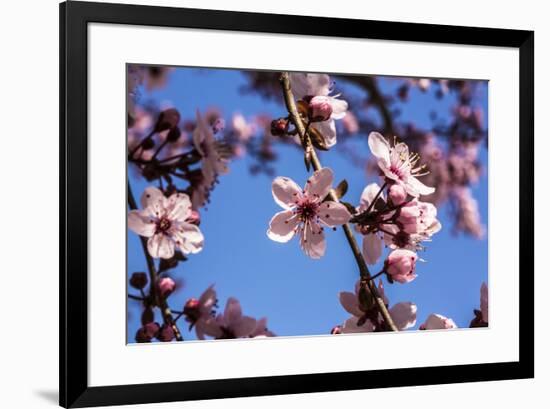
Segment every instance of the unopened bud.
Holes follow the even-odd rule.
[[[331,117],[333,109],[332,108],[329,97],[323,96],[315,96],[310,99],[308,107],[308,115],[311,121],[314,122],[326,121]]]
[[[156,124],[155,125],[155,132],[161,132],[165,130],[172,129],[178,126],[180,119],[180,113],[174,107],[169,109],[165,110],[160,113]]]
[[[130,280],[130,285],[134,288],[139,290],[140,289],[144,289],[148,282],[147,275],[147,274],[143,272],[134,272],[131,277]]]
[[[283,136],[287,134],[289,122],[288,119],[284,118],[280,118],[273,120],[271,123],[271,134],[274,136]]]
[[[165,298],[169,296],[175,289],[176,285],[174,281],[171,278],[167,277],[162,277],[158,282],[158,290],[161,297]]]

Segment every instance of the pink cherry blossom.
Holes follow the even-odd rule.
[[[208,320],[205,324],[204,329],[204,333],[217,339],[227,339],[248,337],[255,332],[257,324],[256,320],[254,318],[243,315],[240,303],[237,299],[230,297],[227,301],[225,309],[223,314],[219,314],[214,320]]]
[[[250,335],[250,337],[256,338],[269,337],[274,337],[275,335],[273,332],[268,329],[267,324],[267,318],[264,317],[256,321],[256,326],[254,330]]]
[[[214,311],[217,300],[217,295],[213,285],[210,285],[201,295],[199,299],[193,298],[189,299],[185,304],[183,312],[187,320],[195,330],[198,339],[204,339],[204,333],[213,331],[209,328],[216,328],[217,326],[215,322]]]
[[[196,113],[196,127],[193,133],[193,143],[197,152],[202,156],[201,165],[201,171],[203,176],[199,185],[195,187],[193,194],[193,207],[196,209],[204,204],[213,185],[217,179],[218,175],[228,173],[228,160],[220,154],[219,144],[215,138],[213,131],[198,110]]]
[[[350,134],[354,134],[358,132],[359,132],[360,128],[359,123],[357,118],[353,113],[352,111],[348,111],[342,120],[343,125],[345,130]]]
[[[399,210],[397,220],[398,224],[384,226],[385,233],[384,240],[387,246],[393,249],[401,248],[414,251],[424,249],[421,243],[425,241],[430,241],[432,236],[441,230],[442,226],[437,217],[437,209],[433,204],[426,202],[422,202],[417,199],[413,199],[402,206]]]
[[[303,191],[293,180],[286,177],[277,177],[272,184],[272,191],[275,202],[281,206],[284,210],[275,214],[271,220],[267,234],[270,239],[283,243],[288,242],[296,233],[299,235],[301,248],[311,258],[318,259],[324,255],[326,248],[323,226],[333,227],[347,223],[351,216],[344,204],[332,201],[323,201],[330,191],[333,180],[333,174],[331,168],[324,168],[315,172],[308,180]]]
[[[419,330],[423,330],[451,329],[458,328],[452,319],[451,319],[439,314],[430,314],[426,321],[420,325]]]
[[[347,292],[339,292],[339,299],[342,307],[353,316],[346,320],[340,330],[344,333],[372,332],[376,330],[376,323],[371,322],[373,319],[359,302],[359,289],[360,284],[358,280],[355,287],[355,293]],[[416,305],[410,302],[401,302],[396,304],[389,309],[390,316],[399,330],[405,330],[412,327],[416,324],[416,315],[417,309]],[[385,295],[382,281],[380,279],[378,285],[378,290],[386,305],[389,305],[389,301]],[[377,312],[374,316],[376,319],[381,320],[381,317]]]
[[[232,118],[232,128],[236,135],[237,139],[241,142],[247,142],[252,136],[256,131],[256,127],[254,123],[249,123],[242,114],[235,114]]]
[[[338,99],[339,95],[330,96],[332,85],[329,75],[323,74],[299,73],[290,73],[290,80],[293,93],[296,98],[304,100],[316,97],[324,97],[323,101],[330,105],[331,109],[331,113],[328,119],[323,121],[312,123],[311,127],[318,129],[325,139],[325,144],[330,147],[336,144],[336,128],[335,121],[345,117],[348,107],[348,103],[344,100]]]
[[[376,156],[378,165],[387,179],[403,186],[407,193],[415,197],[422,195],[428,195],[434,192],[434,188],[425,185],[416,178],[422,175],[423,167],[414,167],[419,160],[419,156],[415,154],[410,154],[407,144],[399,143],[392,147],[384,137],[379,132],[370,132],[368,140],[370,149],[374,156]]]
[[[482,314],[482,318],[484,322],[488,323],[489,321],[488,306],[488,288],[487,284],[483,281],[480,291],[480,309]]]
[[[174,193],[168,199],[164,196],[163,192],[154,187],[147,187],[141,198],[142,210],[131,210],[128,215],[128,227],[139,235],[148,238],[147,244],[148,252],[152,257],[168,259],[174,255],[176,247],[185,254],[192,254],[200,252],[203,248],[204,238],[198,227],[188,222],[191,212],[191,203],[188,196],[183,193]]]
[[[417,254],[412,251],[405,249],[396,249],[391,252],[384,263],[386,273],[394,280],[400,283],[407,283],[413,280],[418,276],[415,273],[416,262],[418,258]]]

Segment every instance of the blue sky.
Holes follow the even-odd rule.
[[[184,286],[169,298],[172,309],[181,310],[187,298],[197,297],[211,284],[215,284],[221,309],[229,296],[239,298],[245,314],[258,318],[267,316],[269,328],[278,335],[298,335],[327,334],[333,326],[343,323],[348,316],[338,301],[338,291],[352,291],[358,276],[357,268],[342,231],[327,231],[327,253],[321,260],[312,260],[303,254],[296,239],[286,244],[275,243],[265,236],[269,220],[279,209],[271,195],[271,177],[264,175],[250,175],[249,158],[232,161],[229,174],[222,176],[211,197],[212,202],[202,214],[201,230],[205,236],[205,246],[202,252],[191,257],[170,274]],[[413,301],[418,307],[417,327],[431,313],[439,313],[452,318],[461,327],[467,327],[473,316],[473,309],[479,307],[479,289],[482,282],[487,280],[487,238],[480,240],[453,234],[447,206],[441,206],[438,211],[443,228],[420,256],[427,261],[417,265],[418,278],[410,284],[385,285],[390,304],[402,301]],[[183,119],[193,119],[196,108],[202,112],[211,107],[219,108],[228,124],[233,113],[239,112],[246,117],[267,113],[274,117],[284,116],[284,107],[276,102],[266,100],[254,93],[244,94],[239,90],[247,83],[241,72],[232,70],[203,70],[180,68],[174,71],[166,88],[141,95],[143,99],[170,103],[179,109]],[[346,156],[336,151],[321,154],[322,165],[333,168],[336,181],[346,178],[350,186],[344,200],[357,204],[363,188],[378,178],[364,174],[364,170],[352,165]],[[454,97],[445,97],[440,101],[413,88],[409,103],[402,105],[401,120],[413,120],[421,127],[430,127],[429,111],[436,110],[441,119],[449,115]],[[307,178],[302,156],[296,148],[277,145],[279,159],[276,163],[276,175],[289,176],[302,186]],[[146,271],[145,260],[137,235],[128,232],[128,275],[135,271]],[[472,189],[479,204],[483,222],[487,224],[487,175]],[[128,340],[132,342],[139,323],[139,304],[129,300]],[[137,200],[148,183],[130,174],[130,182]],[[369,155],[364,135],[358,135],[356,143],[350,142],[364,157]],[[382,90],[388,91],[396,86],[396,81],[381,80]],[[487,113],[487,87],[482,87],[481,106]],[[184,339],[195,339],[195,335],[183,328]],[[480,161],[487,165],[487,151],[483,148]],[[377,273],[381,268],[382,261],[370,270]],[[342,87],[341,91],[354,93],[353,87]]]

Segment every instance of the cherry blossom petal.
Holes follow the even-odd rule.
[[[305,187],[305,195],[314,201],[322,201],[328,194],[332,186],[333,180],[333,171],[329,168],[323,168],[315,172],[308,180]]]
[[[173,220],[180,221],[184,221],[190,216],[191,210],[191,202],[188,195],[184,193],[173,193],[167,200],[166,206],[168,211],[168,217]]]
[[[151,237],[155,232],[156,228],[156,224],[149,217],[143,216],[141,212],[136,210],[131,210],[128,215],[128,227],[137,234],[144,237]]]
[[[202,320],[198,322],[195,327],[196,328],[197,336],[199,336],[199,333],[208,335],[215,338],[223,336],[223,331],[220,326],[218,320],[211,318],[207,320]]]
[[[351,317],[345,321],[342,327],[342,333],[355,333],[374,332],[374,326],[370,320],[366,320],[363,325],[359,326],[357,325],[359,318],[357,317]]]
[[[267,322],[267,318],[263,317],[257,320],[256,319],[256,324],[254,329],[250,335],[250,336],[255,337],[264,337],[266,336]]]
[[[339,300],[343,308],[349,313],[357,317],[361,316],[363,313],[359,308],[358,296],[354,293],[348,292],[339,292]]]
[[[164,195],[160,190],[155,187],[150,186],[145,189],[141,197],[141,203],[142,209],[146,210],[152,215],[159,217],[162,215],[165,204],[166,199]]]
[[[430,314],[425,323],[421,325],[421,328],[428,330],[443,329],[450,329],[457,328],[457,326],[452,319],[451,319],[439,314]]]
[[[167,259],[173,257],[175,250],[175,246],[173,241],[169,237],[164,234],[156,234],[149,238],[147,245],[149,253],[153,258],[162,258]]]
[[[416,324],[416,320],[417,306],[410,302],[401,302],[396,304],[390,308],[389,312],[396,326],[400,330],[404,330],[412,327]]]
[[[335,123],[333,119],[326,120],[328,121],[317,122],[312,125],[314,127],[323,135],[326,146],[329,148],[335,145],[337,141],[336,127]]]
[[[360,211],[365,211],[376,196],[380,190],[380,186],[376,183],[372,183],[367,185],[363,191],[360,200]],[[385,200],[384,193],[381,193],[379,197],[383,200]]]
[[[176,244],[184,254],[194,254],[199,252],[203,249],[204,245],[204,237],[198,226],[192,224],[190,223],[184,222],[179,224],[176,231],[173,232],[173,237],[176,242]]]
[[[420,195],[429,195],[435,192],[435,188],[426,186],[420,181],[415,177],[412,176],[408,178],[404,184],[404,187],[408,193],[412,196],[417,197]]]
[[[225,322],[227,326],[231,326],[241,320],[242,316],[242,311],[241,306],[239,301],[233,297],[230,297],[227,301],[223,316]]]
[[[206,138],[207,132],[207,127],[199,111],[197,109],[196,114],[196,126],[193,132],[193,143],[195,148],[202,157],[205,153],[202,147],[202,145]]]
[[[482,317],[483,321],[487,323],[489,322],[488,318],[488,288],[487,284],[483,281],[480,291],[480,309],[482,313]]]
[[[298,199],[302,197],[302,190],[292,179],[285,177],[276,177],[272,183],[272,192],[275,202],[285,209],[289,209],[295,206]]]
[[[299,222],[299,218],[294,214],[292,210],[287,210],[276,213],[270,222],[270,226],[267,232],[268,237],[272,240],[278,242],[283,243],[287,242],[294,236],[297,226]]]
[[[331,201],[327,201],[322,203],[319,207],[319,216],[322,221],[331,227],[342,225],[348,222],[351,217],[351,215],[347,209],[343,204],[336,202]]]
[[[372,265],[376,263],[382,254],[382,241],[379,236],[375,233],[370,233],[363,236],[363,255],[365,259],[366,263]]]
[[[368,144],[371,151],[377,158],[382,159],[385,164],[390,164],[390,146],[387,140],[380,133],[376,132],[370,132],[368,139]]]
[[[216,302],[217,295],[215,290],[214,289],[214,285],[210,285],[201,295],[199,298],[199,304],[202,311],[208,313],[212,308]]]
[[[331,97],[330,101],[332,108],[332,113],[331,118],[337,120],[342,119],[346,114],[348,107],[348,103],[344,100],[339,99]]]
[[[253,317],[243,316],[240,320],[232,325],[231,329],[236,338],[246,337],[252,334],[256,327],[256,321]]]
[[[301,247],[305,254],[314,259],[318,259],[322,257],[325,253],[326,249],[326,243],[323,230],[317,225],[313,223],[307,223],[307,225],[302,229],[302,233],[300,243]]]
[[[295,73],[290,73],[289,77],[293,93],[296,99],[301,99],[306,96],[316,96],[321,95],[325,96],[329,94],[331,84],[330,77],[326,74]]]

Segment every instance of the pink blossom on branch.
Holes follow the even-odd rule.
[[[336,144],[336,128],[335,121],[345,117],[348,108],[348,104],[345,100],[338,99],[339,95],[332,96],[328,95],[332,92],[332,83],[328,74],[295,73],[291,73],[290,76],[291,87],[295,98],[302,100],[308,103],[308,109],[312,122],[311,126],[317,129],[324,136],[326,146],[330,147]]]
[[[391,252],[387,258],[384,264],[385,271],[391,279],[400,283],[407,283],[413,281],[417,276],[415,272],[416,262],[418,259],[418,255],[412,251],[405,249],[396,249]]]
[[[420,325],[419,330],[423,330],[451,329],[458,328],[452,319],[451,319],[439,314],[431,314],[424,323]]]
[[[220,174],[224,174],[228,172],[228,160],[222,153],[221,147],[215,138],[212,128],[202,116],[198,110],[196,113],[196,126],[193,132],[193,143],[195,148],[201,157],[201,169],[202,177],[199,182],[194,188],[192,198],[193,208],[197,209],[205,204],[208,198],[209,193]]]
[[[283,243],[288,242],[295,234],[299,234],[301,249],[311,258],[318,259],[324,255],[326,248],[323,226],[333,227],[345,224],[352,216],[343,204],[332,201],[323,201],[331,190],[333,179],[333,174],[331,168],[323,168],[313,173],[303,190],[291,179],[284,177],[277,177],[272,184],[272,192],[275,202],[281,206],[284,210],[276,214],[271,220],[267,235],[272,240]]]
[[[228,339],[248,337],[252,335],[256,330],[257,323],[255,319],[251,317],[243,315],[240,303],[237,299],[230,297],[227,301],[225,309],[223,314],[219,314],[215,319],[208,320],[205,324],[204,329],[204,333],[217,339]]]
[[[138,235],[148,238],[147,244],[148,252],[152,257],[168,259],[174,256],[176,247],[180,249],[184,254],[192,254],[200,252],[203,248],[204,240],[202,233],[198,227],[188,222],[191,212],[191,203],[188,196],[183,193],[174,193],[168,199],[164,196],[163,192],[154,187],[147,187],[141,198],[142,210],[131,210],[128,215],[128,227]]]
[[[187,301],[184,306],[183,313],[186,317],[186,321],[190,323],[190,328],[194,327],[198,339],[203,340],[204,338],[205,332],[211,332],[210,327],[216,327],[214,314],[215,314],[214,308],[216,307],[217,299],[217,295],[213,284],[204,291],[198,299],[192,298]]]
[[[392,147],[388,142],[379,132],[370,132],[368,142],[371,151],[376,158],[379,167],[388,181],[399,184],[404,188],[409,195],[416,197],[420,195],[428,195],[434,192],[434,188],[424,185],[417,177],[422,176],[424,167],[415,167],[419,159],[418,155],[410,153],[408,146],[404,143],[397,143]]]
[[[343,333],[373,332],[380,329],[382,319],[377,309],[369,310],[362,305],[360,301],[360,282],[358,281],[355,287],[355,293],[347,292],[339,292],[339,299],[342,307],[353,316],[346,320],[343,326],[339,327],[339,331]],[[416,305],[410,302],[400,302],[391,307],[389,310],[390,315],[399,330],[405,330],[412,327],[416,324],[416,315],[417,309]],[[380,280],[378,286],[378,290],[386,305],[389,305],[389,301],[385,295],[382,281]]]

